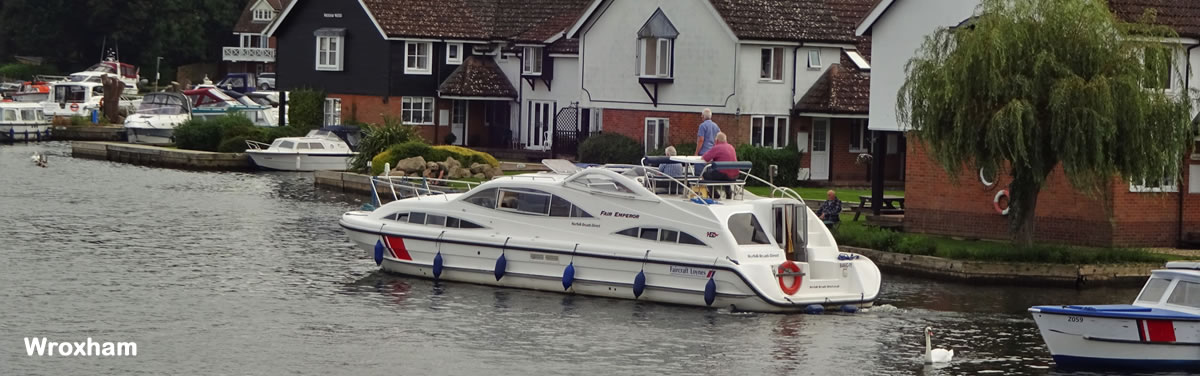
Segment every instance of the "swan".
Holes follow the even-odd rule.
[[[951,360],[954,354],[953,350],[948,350],[940,348],[932,349],[931,340],[932,331],[931,327],[925,327],[925,334],[926,350],[924,356],[925,362],[926,364],[939,363],[949,363]]]

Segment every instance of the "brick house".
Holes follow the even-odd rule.
[[[588,133],[590,125],[598,120],[599,114],[578,106],[579,89],[577,77],[578,53],[577,42],[564,34],[587,5],[586,0],[296,0],[285,9],[280,20],[266,32],[278,40],[277,85],[284,90],[312,87],[327,91],[326,124],[349,122],[382,123],[385,116],[395,117],[407,124],[419,126],[426,140],[432,143],[449,143],[499,151],[514,149],[543,153],[551,148],[551,139],[560,118],[569,118],[570,131],[564,134]]]
[[[671,1],[595,0],[567,35],[579,39],[581,106],[603,109],[603,130],[625,134],[643,143],[647,152],[673,144],[695,143],[702,108],[712,108],[714,119],[734,144],[747,143],[774,148],[796,148],[803,153],[800,176],[822,184],[868,185],[868,164],[857,163],[860,154],[869,153],[874,135],[867,127],[870,72],[869,38],[854,36],[854,25],[871,9],[872,0],[707,0]],[[897,155],[889,180],[902,181],[903,135],[894,131],[887,145],[890,152]]]
[[[274,71],[275,53],[274,39],[267,36],[266,31],[293,0],[248,0],[232,31],[237,41],[237,45],[222,48],[222,58],[227,72],[260,73]]]
[[[1194,240],[1200,229],[1200,154],[1193,154],[1182,160],[1181,177],[1166,177],[1162,182],[1128,182],[1113,179],[1109,197],[1090,198],[1071,188],[1061,167],[1051,174],[1040,194],[1036,210],[1037,224],[1035,236],[1037,240],[1097,246],[1174,246]],[[986,185],[978,172],[965,170],[955,182],[932,161],[918,141],[908,145],[904,230],[969,237],[1002,239],[1008,236],[1008,219],[996,211],[993,204],[999,190],[1006,186],[1010,179],[1003,175],[993,179],[994,185]],[[870,127],[877,131],[904,131],[895,116],[896,94],[904,80],[904,66],[912,57],[924,38],[938,27],[958,25],[974,14],[978,1],[954,0],[881,0],[857,28],[857,34],[871,36],[874,42],[870,105]],[[1200,87],[1195,73],[1200,66],[1200,54],[1193,51],[1200,43],[1200,3],[1190,0],[1110,0],[1110,6],[1120,18],[1132,19],[1141,15],[1147,6],[1157,7],[1160,22],[1172,27],[1180,34],[1183,46],[1176,53],[1170,75],[1175,88],[1194,90]]]

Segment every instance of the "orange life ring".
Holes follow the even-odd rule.
[[[1009,198],[1009,194],[1006,189],[1002,189],[997,192],[994,198],[993,206],[997,213],[1001,214],[1006,216],[1011,208],[1011,200],[1009,205],[1001,210],[1000,201],[1001,197]]]
[[[792,284],[790,287],[785,281],[785,275],[777,275],[780,287],[783,292],[788,295],[794,295],[801,288],[803,276],[798,274],[794,274],[792,280]],[[777,274],[790,273],[801,273],[801,268],[797,264],[790,260],[789,260],[779,265]]]

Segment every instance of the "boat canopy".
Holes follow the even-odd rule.
[[[184,91],[184,95],[190,99],[193,108],[210,107],[225,107],[238,104],[240,103],[221,90],[208,88],[199,89]]]
[[[190,102],[187,97],[181,94],[172,92],[157,92],[148,94],[144,96],[141,104],[137,110],[137,114],[175,115],[190,113]]]

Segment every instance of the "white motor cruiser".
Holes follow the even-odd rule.
[[[147,144],[170,144],[174,143],[173,136],[174,129],[191,118],[190,100],[180,93],[166,92],[148,93],[143,99],[135,114],[127,117],[124,126],[127,130],[129,142]]]
[[[689,189],[682,195],[658,195],[640,182],[651,176],[664,177],[655,168],[640,168],[624,172],[604,167],[581,169],[563,160],[542,161],[555,172],[503,177],[488,181],[464,193],[442,194],[427,185],[438,179],[380,177],[373,180],[397,197],[404,189],[416,194],[369,211],[346,212],[339,222],[356,245],[367,251],[384,270],[405,275],[471,283],[699,306],[726,307],[735,310],[769,312],[820,311],[829,306],[851,312],[872,304],[880,290],[881,273],[874,263],[862,255],[840,252],[831,233],[794,191],[775,187],[773,197],[758,197],[741,190],[746,178],[762,180],[748,174],[749,162],[714,163],[714,169],[739,169],[740,179],[734,182],[689,182],[733,185],[737,198],[720,201],[699,198]]]
[[[44,115],[48,118],[77,116],[84,117],[91,117],[93,111],[99,111],[104,95],[104,88],[100,83],[90,82],[55,82],[50,84],[50,96],[48,101],[41,103]],[[141,98],[122,95],[119,105],[130,113],[134,113],[140,104]]]
[[[1141,292],[1131,305],[1093,305],[1037,306],[1029,308],[1057,365],[1064,368],[1089,369],[1200,370],[1200,262],[1168,262],[1165,269],[1155,270]]]
[[[225,116],[236,113],[248,117],[256,126],[265,127],[278,127],[278,110],[268,105],[261,105],[239,93],[208,87],[202,87],[197,89],[185,91],[184,95],[189,98],[192,108],[192,116],[196,118],[208,118]]]
[[[270,144],[249,140],[246,141],[248,148],[246,152],[257,166],[268,169],[288,171],[312,171],[331,170],[338,171],[347,170],[351,159],[359,153],[353,151],[348,143],[333,132],[326,130],[313,130],[303,137],[296,137],[278,138]]]
[[[115,55],[107,59],[96,64],[81,72],[72,73],[68,78],[71,82],[82,82],[101,83],[101,77],[106,75],[114,77],[120,80],[124,85],[124,94],[129,95],[138,95],[139,69],[130,64],[122,63],[116,60]]]
[[[0,102],[0,140],[9,142],[18,141],[32,141],[49,140],[51,125],[49,119],[43,116],[41,104],[22,102]]]

